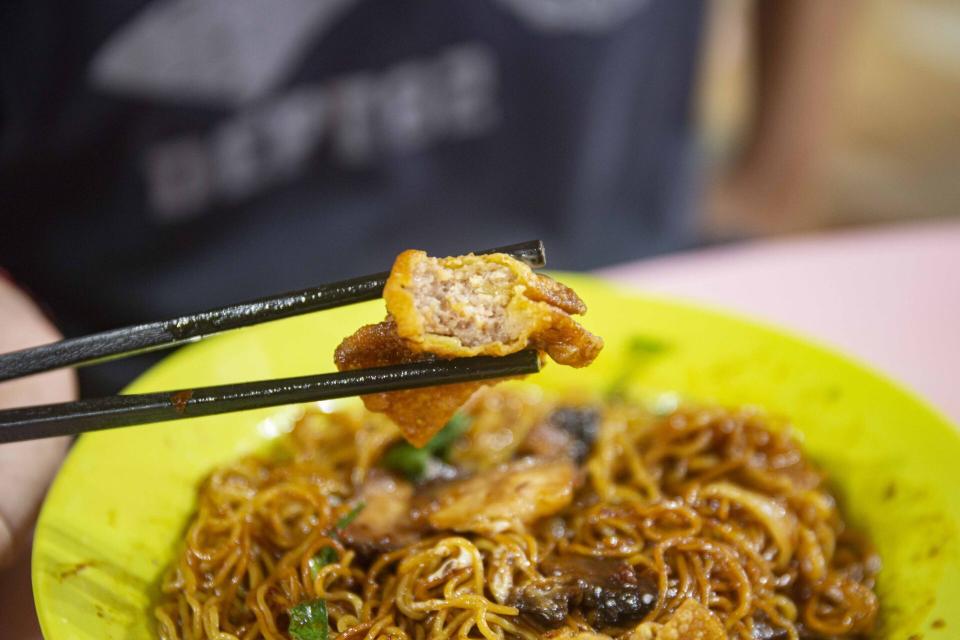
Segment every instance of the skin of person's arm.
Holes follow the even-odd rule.
[[[53,438],[0,445],[0,569],[6,567],[25,551],[41,500],[69,445],[69,438]],[[0,353],[12,351],[57,340],[62,337],[29,297],[0,275]],[[71,370],[61,370],[0,383],[0,408],[69,401],[77,397],[76,375]]]
[[[829,128],[836,71],[842,55],[842,45],[856,11],[856,0],[757,0],[754,7],[754,82],[752,116],[741,153],[732,170],[718,182],[710,204],[715,222],[735,232],[768,232],[808,226],[814,221],[801,216],[816,214],[822,205],[824,145]]]

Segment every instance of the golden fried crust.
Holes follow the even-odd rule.
[[[599,354],[603,347],[602,339],[588,331],[566,314],[561,311],[554,311],[550,320],[542,329],[532,336],[529,345],[547,353],[558,364],[579,368],[589,365]]]
[[[363,326],[352,335],[344,339],[335,351],[334,360],[339,370],[348,370],[371,367],[379,367],[429,359],[430,355],[413,351],[397,334],[395,321],[389,316],[384,322]]]
[[[368,410],[385,414],[399,427],[405,439],[415,446],[423,446],[444,426],[458,408],[464,404],[478,389],[495,381],[474,381],[428,388],[379,393],[362,396],[363,401]],[[364,326],[343,341],[336,350],[334,360],[339,371],[427,360],[433,356],[415,352],[397,335],[395,322],[389,317],[385,322]]]
[[[533,273],[531,269],[532,279],[529,283],[525,295],[532,300],[544,302],[569,314],[584,315],[587,310],[585,303],[571,288],[545,275]]]
[[[382,296],[385,302],[389,315],[397,323],[400,334],[408,336],[419,336],[424,333],[423,320],[416,310],[414,297],[409,291],[413,283],[413,273],[417,262],[426,256],[426,252],[415,250],[406,250],[399,254],[396,259],[384,287]]]

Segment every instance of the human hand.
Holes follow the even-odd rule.
[[[41,638],[32,602],[29,567],[29,544],[37,511],[51,479],[60,465],[69,444],[69,438],[53,438],[0,445],[0,613],[0,637],[15,640],[32,640]],[[60,335],[29,298],[4,279],[0,271],[0,353],[16,350],[60,339]],[[74,399],[77,394],[76,378],[71,370],[63,370],[32,376],[18,380],[0,383],[0,408],[67,401]]]

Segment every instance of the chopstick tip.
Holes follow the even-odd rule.
[[[546,252],[544,244],[542,240],[538,239],[532,242],[535,244],[535,262],[530,266],[538,267],[542,267],[546,265]]]

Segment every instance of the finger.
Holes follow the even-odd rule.
[[[69,445],[69,438],[55,438],[0,445],[0,567],[7,565],[27,540],[41,500]],[[0,350],[6,352],[57,340],[61,336],[28,297],[8,283],[0,279]],[[71,400],[77,396],[76,380],[73,371],[63,370],[46,373],[17,380],[0,383],[0,407],[5,408]]]

